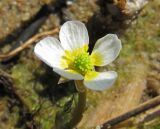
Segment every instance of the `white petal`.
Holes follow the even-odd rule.
[[[60,65],[61,61],[60,63],[61,58],[64,53],[64,51],[60,43],[56,38],[51,37],[47,37],[41,40],[41,41],[37,43],[34,49],[34,51],[37,57],[38,57],[44,62],[51,67],[61,67]]]
[[[108,64],[115,60],[117,56],[118,56],[120,51],[122,47],[121,42],[118,38],[117,35],[113,34],[109,34],[105,36],[97,41],[94,47],[93,51],[91,55],[93,56],[91,57],[99,57],[94,59],[96,61],[94,61],[96,66],[103,66]]]
[[[100,73],[96,72],[97,74],[94,78],[90,77],[93,73],[94,76],[95,72],[89,74],[85,76],[84,83],[85,86],[90,89],[100,91],[105,90],[105,89],[110,87],[111,86],[112,86],[115,81],[117,77],[117,73],[113,71],[107,71],[109,72],[104,72]]]
[[[58,83],[59,84],[65,83],[69,81],[70,81],[70,80],[63,77],[60,77]]]
[[[89,39],[88,32],[85,26],[82,22],[76,21],[69,21],[65,23],[64,23],[61,28],[60,31],[59,35],[61,36],[59,37],[63,48],[66,50],[75,50],[76,48],[80,48],[84,46],[84,45],[89,43]]]
[[[53,70],[54,71],[63,77],[70,80],[82,80],[83,78],[83,76],[75,71],[71,70],[66,70],[54,67]]]

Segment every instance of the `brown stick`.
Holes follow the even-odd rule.
[[[26,48],[30,45],[32,44],[37,40],[42,37],[55,34],[58,33],[59,29],[58,28],[54,28],[56,29],[52,30],[40,33],[41,34],[37,34],[28,40],[23,44],[17,48],[13,50],[6,54],[2,54],[0,55],[0,59],[4,59],[15,55],[20,52]]]
[[[153,111],[151,111],[151,112],[146,114],[143,118],[143,120],[142,118],[139,122],[138,120],[138,123],[142,124],[146,122],[150,121],[154,119],[158,116],[160,116],[160,107],[158,106],[157,105],[157,109]]]
[[[124,121],[143,112],[145,112],[145,111],[155,107],[159,105],[160,105],[160,96],[158,96],[144,103],[133,109],[132,110],[118,116],[114,118],[109,120],[103,124],[99,126],[100,128],[101,129],[109,129],[113,126],[119,124],[119,123]]]

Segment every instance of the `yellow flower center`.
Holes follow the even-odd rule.
[[[83,53],[76,56],[73,62],[73,67],[81,73],[84,74],[87,72],[92,70],[93,69],[93,65],[91,59],[89,55],[89,53],[85,52],[87,53]]]
[[[83,75],[85,75],[87,72],[92,71],[93,71],[94,67],[93,62],[94,61],[91,57],[87,51],[88,51],[88,45],[84,45],[83,47],[75,49],[76,50],[70,51],[66,50],[65,53],[65,54],[62,58],[61,62],[61,66],[65,69],[70,69],[75,71]]]

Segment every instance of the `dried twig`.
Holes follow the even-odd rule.
[[[145,114],[145,115],[141,117],[144,117],[137,122],[138,123],[142,124],[149,121],[150,121],[154,119],[158,116],[160,117],[160,107],[158,106],[150,112]]]
[[[160,105],[160,96],[158,96],[144,103],[133,109],[132,110],[118,116],[114,118],[109,120],[103,124],[97,127],[100,127],[100,129],[109,129],[113,126],[119,124],[119,123],[124,121],[128,119],[141,113],[146,111],[159,105]]]
[[[58,33],[59,29],[60,28],[56,28],[54,29],[49,31],[43,32],[39,34],[37,34],[25,42],[25,43],[18,47],[6,54],[1,54],[0,56],[1,61],[2,60],[6,58],[11,57],[15,55],[23,50],[29,46],[42,37],[55,34]]]

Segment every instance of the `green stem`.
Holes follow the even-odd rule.
[[[85,111],[86,101],[86,89],[85,89],[82,81],[75,81],[75,84],[77,88],[78,92],[78,102],[74,110],[72,119],[71,120],[69,124],[69,129],[71,129],[77,125],[79,123],[83,116],[83,112]]]

